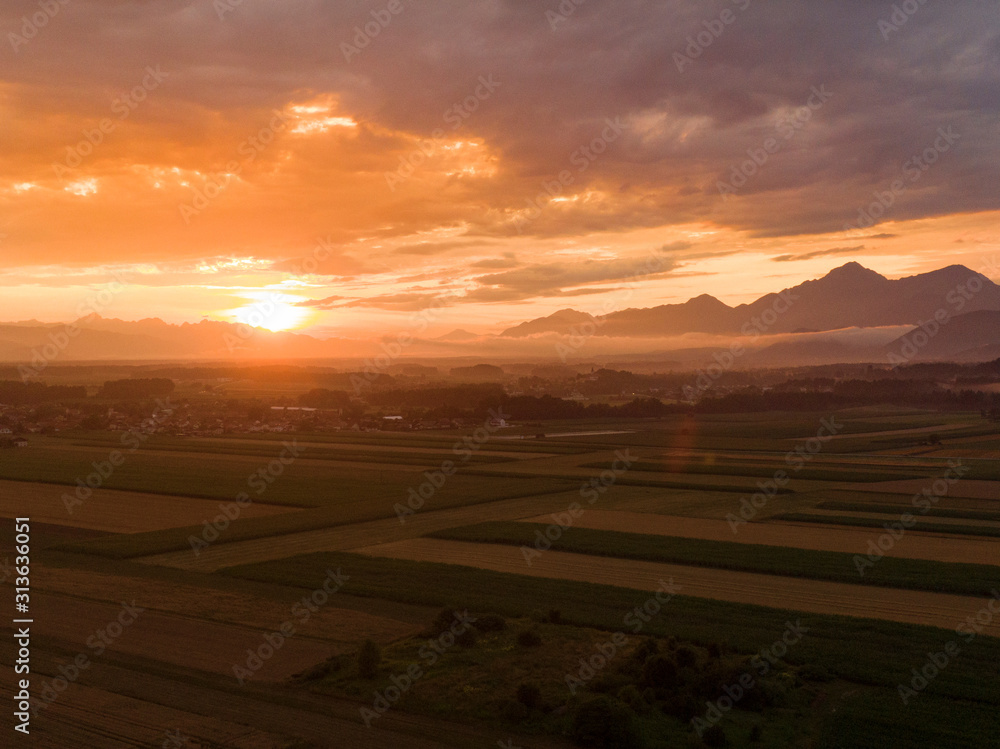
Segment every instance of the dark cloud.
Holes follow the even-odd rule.
[[[21,211],[8,229],[23,254],[119,256],[131,251],[133,260],[222,251],[225,242],[262,252],[292,230],[314,235],[335,226],[345,240],[387,232],[392,238],[461,223],[476,237],[514,237],[512,218],[564,171],[574,179],[562,192],[584,198],[544,206],[524,228],[527,235],[562,236],[706,221],[766,238],[841,231],[950,126],[961,135],[957,143],[900,195],[885,217],[896,221],[1000,208],[996,182],[1000,151],[1000,38],[995,29],[996,4],[983,0],[923,4],[907,23],[886,37],[878,24],[892,13],[892,5],[864,1],[776,0],[735,4],[727,0],[585,3],[553,29],[545,13],[557,4],[521,1],[412,3],[349,61],[342,51],[380,4],[311,0],[254,0],[236,5],[220,19],[215,3],[176,0],[68,2],[22,49],[6,54],[0,73],[0,100],[7,116],[0,180],[53,182],[52,163],[108,112],[111,100],[137,85],[148,66],[160,65],[170,76],[86,164],[103,175],[134,178],[134,166],[206,172],[220,169],[278,108],[329,95],[337,112],[358,120],[357,130],[294,141],[286,137],[245,169],[239,182],[179,240],[143,241],[177,231],[176,206],[191,188],[138,199],[134,183],[102,190],[97,206],[70,203],[55,184],[45,210],[59,213],[60,230],[37,221],[38,211]],[[716,186],[772,136],[782,145],[729,200],[723,201]],[[466,153],[437,145],[407,179],[390,191],[384,178],[435,136],[470,142]],[[680,71],[676,59],[725,8],[736,18]],[[500,289],[559,290],[567,285],[541,268],[497,282]],[[0,29],[16,31],[38,6],[34,0],[13,0],[0,6]],[[396,248],[399,255],[432,255],[463,249],[457,244],[430,242]],[[833,96],[816,110],[806,110],[814,87],[826,86]],[[93,235],[101,227],[113,227],[94,247],[77,248],[76,237]],[[626,124],[620,137],[601,143],[609,118]],[[492,76],[500,85],[483,97],[480,78]],[[781,126],[809,113],[787,139]],[[265,237],[251,219],[264,216],[271,222]]]
[[[815,251],[797,255],[786,254],[772,258],[773,262],[780,262],[801,261],[833,255],[856,253],[865,249],[864,245],[849,247],[838,247]]]

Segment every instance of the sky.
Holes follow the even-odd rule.
[[[678,302],[706,292],[734,305],[817,276],[852,259],[893,278],[960,263],[1000,280],[1000,34],[994,2],[778,0],[619,0],[435,0],[4,0],[0,13],[0,320],[71,321],[82,309],[125,320],[159,317],[171,323],[244,319],[253,309],[269,308],[265,327],[356,337],[409,327],[422,312],[434,311],[432,332],[461,328],[488,333],[568,307],[592,313]]]

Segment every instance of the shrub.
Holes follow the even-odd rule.
[[[516,692],[516,700],[530,710],[537,708],[541,702],[541,690],[535,683],[526,682],[519,685]]]
[[[338,655],[330,658],[323,662],[310,667],[300,673],[293,675],[293,678],[302,681],[313,681],[321,679],[332,673],[335,673],[343,670],[349,661],[348,657],[342,655]]]
[[[637,735],[634,727],[631,713],[620,701],[604,696],[599,696],[581,704],[574,715],[571,730],[572,737],[578,746],[599,749],[631,749],[637,745]]]
[[[524,630],[518,634],[517,638],[518,644],[524,647],[536,647],[542,644],[541,636],[534,630]]]
[[[717,725],[713,725],[704,731],[702,735],[702,740],[708,747],[725,747],[729,745],[728,740],[723,730]]]
[[[460,634],[456,636],[456,643],[464,648],[471,648],[476,645],[478,638],[476,629],[472,627],[466,627]]]
[[[816,664],[807,664],[799,671],[799,675],[802,679],[811,681],[826,682],[833,680],[834,676],[823,666]]]
[[[653,655],[644,663],[640,682],[642,686],[669,690],[674,689],[678,683],[678,670],[677,665],[670,657],[663,655]]]
[[[698,661],[698,655],[696,650],[689,645],[683,645],[678,648],[675,655],[677,666],[684,668],[692,668],[696,666]]]
[[[529,712],[527,707],[521,703],[515,700],[503,700],[498,704],[499,713],[503,719],[509,722],[520,722],[527,718]]]
[[[377,675],[379,666],[382,658],[380,648],[370,639],[364,642],[359,652],[357,661],[359,675],[365,679],[374,679]]]
[[[659,643],[653,638],[647,636],[640,644],[632,654],[632,659],[640,663],[644,663],[651,656],[659,653]]]
[[[493,614],[488,614],[479,617],[473,624],[480,632],[496,632],[505,630],[507,626],[506,620],[501,616]]]
[[[548,612],[547,619],[549,623],[556,624],[561,624],[562,620],[561,611],[557,609],[553,609]]]
[[[617,694],[617,699],[637,713],[642,714],[647,712],[650,706],[648,702],[644,699],[643,695],[635,685],[630,684],[621,688]]]
[[[456,616],[454,611],[448,608],[444,608],[438,613],[431,625],[430,632],[431,636],[436,636],[441,634],[446,631],[450,630],[456,621]]]

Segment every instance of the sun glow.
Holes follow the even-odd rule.
[[[246,295],[253,301],[244,306],[230,311],[231,316],[238,322],[252,327],[265,329],[275,332],[287,331],[304,327],[313,319],[313,312],[308,308],[295,306],[302,298],[276,292],[261,292]]]

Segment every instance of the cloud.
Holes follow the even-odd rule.
[[[647,258],[620,258],[608,261],[591,260],[573,263],[557,263],[535,264],[495,274],[481,276],[475,279],[480,287],[466,295],[466,299],[488,301],[508,301],[548,295],[568,295],[578,287],[605,283],[610,281],[643,280],[668,274],[677,267],[676,261],[669,257],[651,256]]]
[[[837,247],[796,255],[787,254],[778,256],[771,258],[775,262],[780,262],[803,261],[827,256],[860,252],[866,249],[864,245],[849,247]]]
[[[192,263],[217,255],[265,259],[277,273],[294,273],[317,236],[329,236],[338,249],[317,267],[317,274],[339,279],[381,273],[412,279],[457,268],[463,287],[451,294],[468,302],[559,297],[622,282],[632,246],[620,238],[647,231],[677,265],[761,250],[803,235],[839,234],[948,127],[961,135],[957,143],[898,196],[885,221],[939,220],[1000,209],[994,165],[1000,162],[1000,41],[987,3],[928,3],[888,42],[878,30],[891,8],[861,0],[773,0],[733,9],[735,21],[682,71],[673,59],[722,7],[674,0],[584,3],[553,32],[540,5],[520,0],[408,4],[371,43],[348,61],[339,50],[372,13],[365,3],[265,0],[235,4],[221,19],[211,2],[68,2],[5,66],[0,85],[5,147],[0,155],[1,270],[34,266]],[[723,201],[717,185],[772,136],[782,144],[734,196]],[[599,236],[613,261],[542,259],[532,249]],[[786,137],[782,125],[801,113],[816,85],[834,94]],[[0,3],[0,29],[19,30],[26,3]],[[167,76],[139,102],[122,98],[142,84],[152,66]],[[411,305],[405,281],[377,303]],[[602,142],[609,118],[624,124],[620,137]],[[791,250],[779,262],[822,256]],[[698,227],[697,240],[686,240],[678,227]],[[92,144],[104,119],[115,127]],[[499,82],[486,97],[481,78]],[[514,218],[536,215],[519,230]],[[712,233],[733,242],[710,245]],[[895,238],[882,232],[864,241]]]

